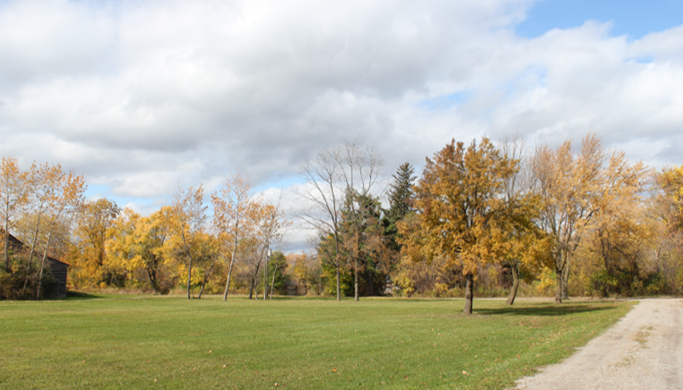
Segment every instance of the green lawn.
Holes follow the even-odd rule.
[[[560,306],[546,302],[519,300],[512,309],[499,300],[475,300],[475,315],[462,315],[463,300],[422,300],[366,299],[359,302],[316,299],[282,299],[264,302],[232,297],[227,303],[215,297],[189,301],[180,297],[107,296],[95,299],[35,302],[0,302],[0,388],[76,388],[233,389],[285,387],[291,389],[351,388],[426,388],[501,389],[511,385],[517,378],[534,373],[536,367],[559,361],[615,322],[632,307],[629,302],[573,301]]]

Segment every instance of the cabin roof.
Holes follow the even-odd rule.
[[[10,233],[9,236],[10,247],[22,250],[27,250],[30,248],[20,240]],[[46,257],[48,260],[66,265],[67,266],[71,266],[67,263],[57,259],[53,256],[48,253]],[[4,242],[5,231],[4,229],[0,228],[0,238]],[[35,253],[38,257],[43,255],[36,252]]]

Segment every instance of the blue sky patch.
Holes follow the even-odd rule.
[[[609,35],[616,36],[626,35],[634,39],[639,39],[651,32],[657,32],[672,28],[683,24],[683,0],[579,0],[541,0],[529,9],[527,18],[514,29],[519,36],[530,38],[538,37],[555,28],[563,29],[579,27],[589,20],[597,21],[602,23],[611,21],[613,24]]]
[[[419,103],[419,107],[424,109],[431,110],[439,110],[446,109],[450,108],[455,105],[460,105],[467,101],[473,93],[470,91],[460,91],[455,93],[446,95],[442,95],[432,98],[424,100]]]

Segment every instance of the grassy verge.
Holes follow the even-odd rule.
[[[632,308],[629,302],[589,301],[570,302],[560,306],[540,301],[518,301],[512,309],[499,300],[475,300],[475,314],[468,317],[461,314],[463,300],[423,300],[367,299],[360,302],[323,300],[283,299],[265,302],[234,298],[226,303],[215,297],[190,301],[179,297],[107,296],[100,299],[76,299],[40,302],[0,302],[0,388],[143,388],[166,389],[213,388],[242,389],[281,387],[295,389],[344,388],[425,388],[500,389],[512,385],[515,379],[533,373],[537,367],[559,361],[612,324]]]

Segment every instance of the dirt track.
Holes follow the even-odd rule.
[[[537,375],[519,380],[516,389],[534,390],[539,389],[619,389],[683,389],[683,299],[645,299],[614,326],[598,337],[592,340],[582,349],[562,363],[546,367]]]

